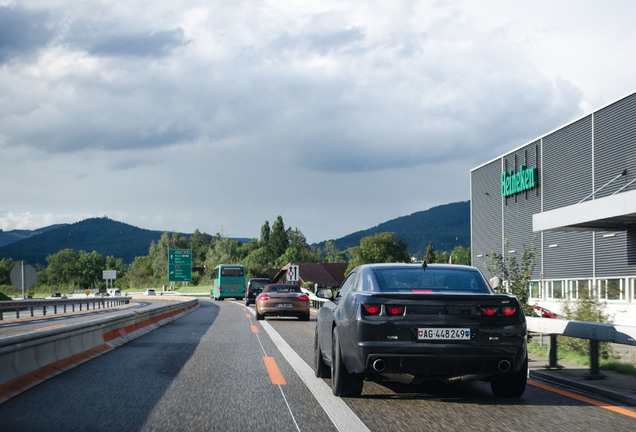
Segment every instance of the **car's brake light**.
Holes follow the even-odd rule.
[[[379,315],[381,310],[381,306],[379,305],[371,305],[363,304],[363,311],[368,315]]]
[[[405,308],[404,306],[386,305],[385,307],[388,314],[389,315],[403,315],[404,313]]]
[[[498,308],[495,306],[483,306],[485,307],[481,307],[481,315],[484,316],[494,316],[496,313]]]
[[[307,301],[309,300],[309,296],[307,295],[302,295],[298,298],[302,301]]]
[[[502,307],[503,316],[511,316],[515,314],[517,310],[518,309],[514,306],[506,306]]]
[[[258,300],[265,301],[270,299],[270,297],[268,295],[264,294],[260,294],[257,298]]]

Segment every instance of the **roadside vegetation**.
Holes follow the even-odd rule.
[[[164,285],[169,287],[168,274],[168,249],[192,249],[193,261],[192,281],[186,285],[181,283],[176,284],[174,289],[180,292],[208,292],[212,283],[209,272],[218,264],[243,264],[246,268],[248,277],[266,277],[269,270],[281,268],[289,263],[336,262],[348,263],[352,266],[373,262],[411,262],[411,256],[407,250],[408,243],[393,233],[382,233],[362,238],[360,245],[339,251],[334,241],[328,241],[321,247],[311,247],[299,228],[286,228],[282,217],[278,216],[272,225],[267,221],[262,225],[259,236],[244,244],[218,234],[212,235],[195,230],[193,234],[186,236],[172,232],[164,232],[159,240],[151,244],[147,255],[137,257],[129,264],[114,256],[103,257],[99,253],[64,249],[48,256],[46,266],[36,266],[37,277],[35,285],[27,291],[38,297],[50,296],[54,292],[69,294],[76,292],[93,291],[106,286],[102,276],[103,270],[116,270],[118,274],[113,286],[125,292],[138,292],[148,288],[154,288],[160,291]],[[426,254],[428,262],[448,262],[470,264],[470,250],[460,246],[451,251],[436,252],[430,242]],[[10,271],[17,262],[10,258],[0,259],[0,292],[11,298],[22,295],[10,282]]]

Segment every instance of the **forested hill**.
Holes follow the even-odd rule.
[[[436,251],[446,251],[450,253],[456,246],[462,246],[466,248],[470,247],[470,201],[464,201],[437,206],[430,209],[394,219],[363,231],[359,231],[333,241],[339,250],[345,250],[350,247],[359,246],[361,238],[384,232],[393,232],[408,243],[408,249],[411,254],[415,255],[419,253],[424,254],[430,241]],[[325,241],[318,245],[323,246]]]
[[[76,251],[97,252],[104,257],[111,256],[122,259],[126,263],[130,263],[138,256],[147,256],[151,243],[159,241],[163,231],[146,230],[103,217],[87,219],[76,223],[52,226],[33,231],[24,230],[4,232],[0,231],[0,258],[11,258],[15,261],[25,260],[29,263],[47,265],[46,257],[68,248]],[[435,250],[451,252],[456,246],[470,247],[470,207],[467,201],[442,205],[383,223],[374,227],[334,240],[339,250],[345,250],[349,247],[359,246],[361,238],[384,232],[393,232],[408,242],[408,250],[412,255],[423,254],[431,241]],[[251,239],[236,238],[241,243]],[[323,246],[325,241],[317,245]]]
[[[103,257],[112,256],[123,259],[127,263],[132,262],[135,257],[148,255],[151,243],[160,239],[162,232],[143,229],[106,218],[91,218],[72,224],[67,224],[46,230],[36,235],[29,236],[19,241],[0,247],[0,258],[11,258],[15,261],[25,260],[29,263],[47,265],[46,257],[68,248],[78,251],[83,250],[87,252],[97,251]]]

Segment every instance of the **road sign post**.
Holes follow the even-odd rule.
[[[192,256],[191,249],[169,249],[168,265],[169,267],[169,282],[190,282],[192,279]]]
[[[31,265],[27,264],[23,261],[15,264],[10,273],[10,279],[13,285],[17,288],[22,290],[22,298],[25,299],[25,290],[31,287],[35,284],[37,275],[35,269]]]

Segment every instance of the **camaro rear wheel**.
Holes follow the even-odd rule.
[[[528,359],[526,355],[524,363],[518,371],[494,377],[491,380],[491,390],[496,397],[520,397],[524,392],[526,387],[528,370]]]
[[[314,368],[315,376],[319,378],[328,378],[331,376],[331,372],[329,368],[324,361],[321,350],[318,337],[318,329],[316,328],[314,344]]]
[[[331,365],[332,387],[332,391],[335,396],[346,397],[356,397],[361,395],[363,386],[363,378],[348,372],[342,358],[341,348],[339,341],[338,330],[334,328],[332,339],[332,358]]]

